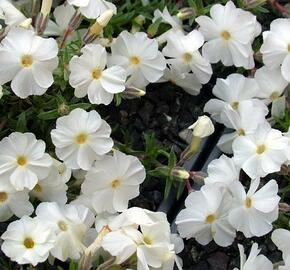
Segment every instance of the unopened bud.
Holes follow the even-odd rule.
[[[27,19],[23,21],[23,22],[19,24],[19,26],[25,29],[29,29],[30,28],[32,23],[32,19],[30,18]]]
[[[42,3],[41,9],[41,13],[45,16],[46,16],[50,13],[52,5],[52,0],[43,0]]]
[[[112,10],[108,10],[104,12],[103,12],[93,25],[90,27],[84,38],[84,43],[89,43],[96,39],[96,38],[103,30],[107,25],[111,19],[114,14]]]
[[[172,176],[179,179],[185,180],[189,179],[190,175],[189,172],[184,169],[185,168],[179,167],[174,167],[171,171],[171,176]]]
[[[205,116],[200,116],[194,124],[187,128],[193,130],[193,136],[197,137],[202,138],[206,137],[210,135],[214,132],[214,126],[210,118],[204,115]]]
[[[187,8],[184,8],[180,10],[179,11],[176,16],[180,19],[183,20],[189,19],[190,18],[197,15],[196,14],[196,13],[194,9],[190,7],[185,7]]]
[[[201,137],[197,137],[193,136],[192,140],[189,146],[182,152],[181,157],[182,160],[188,160],[196,154],[198,153],[200,147],[201,141]]]
[[[131,33],[135,33],[140,31],[141,27],[145,22],[145,17],[142,15],[140,15],[134,18],[131,30]]]
[[[143,90],[138,88],[131,86],[133,87],[127,87],[123,93],[123,97],[127,99],[128,99],[138,98],[143,96],[147,93]]]
[[[69,106],[63,103],[64,104],[61,104],[58,108],[58,112],[61,116],[66,115],[70,112],[70,110]]]

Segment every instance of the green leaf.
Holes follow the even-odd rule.
[[[168,165],[170,169],[174,168],[176,164],[177,160],[177,158],[173,149],[173,148],[172,146],[170,153],[169,159],[169,163]]]
[[[16,126],[16,131],[20,132],[24,132],[27,131],[27,125],[26,112],[23,112],[18,116],[18,120]]]
[[[185,186],[184,182],[183,182],[179,183],[179,184],[176,196],[177,200],[180,198],[183,193]]]
[[[166,183],[164,193],[164,197],[165,199],[168,198],[170,192],[172,187],[172,183],[173,183],[171,178],[169,177],[166,178]]]

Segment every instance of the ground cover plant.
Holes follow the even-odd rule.
[[[0,0],[0,200],[0,269],[114,270],[128,269],[147,270],[151,269],[240,270],[271,269],[290,270],[290,117],[289,94],[290,70],[290,4],[282,0],[199,0],[161,1],[49,0]]]

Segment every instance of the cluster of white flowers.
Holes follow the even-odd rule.
[[[133,257],[137,260],[137,270],[161,269],[172,270],[175,264],[182,270],[182,263],[177,254],[183,250],[183,240],[176,234],[172,234],[165,214],[130,206],[130,201],[140,195],[140,186],[146,178],[145,169],[137,157],[125,154],[114,148],[111,126],[95,110],[87,111],[77,107],[66,115],[59,117],[50,133],[57,159],[45,152],[47,144],[30,133],[13,132],[0,141],[0,222],[8,221],[14,215],[19,219],[11,222],[1,237],[3,241],[1,248],[6,256],[20,264],[36,264],[55,258],[62,261],[79,260],[97,247],[115,258],[114,264],[121,264]],[[226,78],[218,78],[213,89],[214,98],[208,101],[203,110],[215,120],[231,130],[220,138],[218,145],[222,152],[233,156],[224,155],[208,164],[208,174],[201,189],[190,193],[185,201],[185,207],[175,220],[180,237],[193,238],[203,246],[213,241],[224,248],[234,242],[237,232],[242,232],[246,238],[265,235],[273,229],[272,223],[278,219],[279,206],[278,185],[276,181],[262,179],[269,174],[279,172],[284,164],[290,165],[290,130],[284,134],[271,126],[276,117],[280,117],[286,106],[286,90],[290,80],[290,19],[277,19],[271,23],[270,30],[263,32],[263,43],[260,50],[265,66],[257,69],[251,78],[234,72]],[[224,65],[251,69],[255,67],[253,43],[262,30],[255,16],[249,12],[236,7],[233,2],[229,1],[224,5],[216,4],[211,7],[210,16],[199,16],[195,20],[199,27],[186,34],[183,28],[181,20],[170,15],[167,8],[155,11],[153,22],[160,19],[172,27],[158,38],[149,38],[146,33],[123,31],[105,47],[100,40],[84,43],[78,55],[73,56],[66,67],[69,71],[69,83],[78,99],[88,96],[89,103],[109,105],[115,96],[131,88],[144,90],[151,83],[169,81],[179,86],[192,95],[198,95],[202,87],[210,81],[213,73],[212,65],[220,62]],[[0,0],[0,17],[6,24],[0,44],[0,85],[9,83],[14,94],[23,99],[33,95],[43,95],[54,83],[53,72],[58,68],[59,40],[50,37],[65,37],[71,40],[78,38],[72,28],[82,16],[96,21],[83,36],[99,34],[111,16],[117,12],[116,6],[104,0],[67,0],[65,4],[54,9],[54,21],[49,19],[42,34],[31,25],[32,19],[26,17],[7,0]],[[258,245],[254,243],[247,261],[243,247],[239,245],[241,261],[239,270],[272,269],[272,263],[263,255],[259,255]],[[282,252],[285,265],[278,270],[290,269],[290,231],[279,229],[272,233],[272,240]],[[214,127],[209,118],[204,116],[190,127],[198,140],[213,133]],[[82,175],[79,180],[80,194],[74,201],[69,200],[67,192],[72,173]],[[241,170],[247,174],[248,180],[240,181]],[[31,202],[40,202],[35,208]]]
[[[218,78],[213,90],[215,97],[207,102],[204,109],[216,121],[223,124],[231,131],[223,135],[218,142],[218,147],[226,154],[234,154],[231,158],[223,155],[218,159],[212,161],[208,166],[208,175],[204,180],[204,184],[199,191],[190,192],[185,202],[185,209],[181,210],[176,219],[178,230],[181,236],[187,238],[195,238],[199,243],[206,245],[213,239],[219,246],[228,246],[232,244],[238,231],[243,233],[245,237],[262,236],[270,232],[273,228],[272,223],[277,220],[279,208],[278,184],[274,179],[266,182],[261,179],[271,173],[279,172],[283,164],[289,164],[289,136],[274,128],[270,124],[285,111],[285,94],[289,83],[290,55],[290,19],[277,19],[271,23],[270,31],[263,32],[264,41],[261,50],[265,66],[256,70],[254,77],[246,77],[241,74],[230,74],[226,79]],[[197,17],[196,21],[200,26],[199,30],[204,36],[206,42],[202,49],[203,55],[211,64],[220,61],[226,66],[233,65],[247,69],[254,68],[252,44],[256,36],[260,34],[261,28],[255,17],[248,12],[236,8],[230,0],[225,6],[219,4],[212,6],[210,12],[211,18],[206,16]],[[246,262],[243,247],[239,246],[241,258],[241,269],[273,269],[272,263],[262,255],[258,255],[260,251],[255,243]],[[286,269],[290,262],[286,251],[289,244],[289,232],[285,230],[276,230],[273,234],[272,238],[275,244],[283,251],[285,265],[278,269]],[[250,180],[249,186],[247,182],[241,182],[240,175],[241,169],[247,174]],[[267,109],[270,104],[271,112]]]

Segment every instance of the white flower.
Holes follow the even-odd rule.
[[[80,12],[87,18],[91,19],[95,19],[99,17],[101,14],[107,10],[111,10],[115,13],[117,13],[117,10],[115,5],[114,4],[104,0],[68,0],[67,2],[71,5],[73,5],[79,7]]]
[[[260,251],[258,248],[258,244],[254,243],[251,248],[250,254],[249,255],[247,259],[246,260],[246,256],[244,252],[244,248],[243,246],[238,244],[238,246],[240,254],[240,269],[236,268],[233,270],[249,270],[258,269],[269,270],[273,270],[273,266],[270,260],[268,259],[263,255],[259,255]]]
[[[94,216],[91,211],[87,208],[83,206],[79,205],[63,205],[61,206],[54,202],[41,203],[37,208],[36,213],[37,217],[53,231],[56,235],[56,241],[54,247],[51,251],[51,254],[56,258],[62,261],[65,261],[69,258],[74,260],[78,260],[86,247],[83,242],[85,238],[87,232],[94,222]]]
[[[277,229],[273,231],[271,238],[274,243],[282,253],[283,259],[286,264],[287,264],[287,261],[290,265],[290,231],[289,231],[285,229]],[[285,270],[287,269],[289,268],[285,268]],[[281,270],[283,269],[282,267]]]
[[[86,112],[85,110],[78,108],[71,111],[69,115],[58,118],[56,124],[56,129],[51,130],[51,135],[53,143],[56,147],[56,155],[62,160],[63,160],[66,166],[72,169],[78,169],[80,168],[86,170],[90,169],[94,161],[110,151],[113,145],[113,141],[110,137],[111,129],[107,122],[101,119],[100,115],[95,111]]]
[[[220,61],[226,66],[234,65],[238,67],[243,67],[247,69],[250,69],[254,67],[253,52],[251,45],[255,37],[259,35],[261,31],[261,28],[254,15],[249,12],[236,8],[233,2],[229,1],[225,6],[218,4],[213,5],[210,10],[211,18],[207,16],[201,16],[195,19],[200,26],[199,31],[204,35],[206,42],[202,49],[203,55],[212,63],[216,63]]]
[[[25,216],[18,220],[13,222],[9,224],[7,230],[3,233],[1,237],[4,241],[1,248],[5,255],[13,261],[15,261],[19,264],[31,264],[35,266],[39,263],[44,262],[48,258],[49,252],[54,246],[55,238],[50,228],[44,225],[42,221],[36,218],[32,218]]]
[[[282,134],[284,135],[283,136],[287,138],[288,140],[288,146],[285,150],[287,158],[287,160],[286,164],[289,165],[290,165],[290,127],[289,127],[287,132]]]
[[[267,66],[271,69],[275,69],[281,67],[283,77],[290,83],[290,19],[284,19],[280,18],[271,22],[270,31],[263,32],[263,39],[264,41],[262,45],[260,50],[263,56],[263,60],[266,66]]]
[[[258,84],[260,89],[257,93],[257,97],[265,100],[266,104],[270,103],[282,95],[285,90],[285,89],[289,83],[282,77],[281,70],[277,68],[275,69],[269,69],[268,67],[264,66],[263,67],[257,70],[255,74],[255,79]]]
[[[74,56],[69,63],[71,73],[69,79],[71,86],[75,88],[75,96],[80,98],[88,94],[88,97],[91,103],[96,104],[103,104],[107,105],[112,102],[115,93],[119,93],[125,90],[126,72],[122,67],[116,65],[106,69],[107,59],[107,53],[104,47],[98,44],[89,44],[81,49],[82,55],[80,56]]]
[[[207,169],[208,176],[204,179],[206,185],[214,184],[215,183],[219,183],[224,185],[228,187],[232,182],[237,181],[239,180],[240,168],[234,163],[233,158],[230,158],[224,155],[210,162]]]
[[[39,199],[40,201],[45,202],[51,201],[52,202],[56,202],[60,204],[65,204],[67,201],[67,197],[66,192],[68,188],[68,187],[63,180],[59,172],[57,167],[53,165],[50,170],[50,171],[49,175],[45,178],[43,179],[39,179],[33,190],[30,191],[30,195]]]
[[[32,214],[34,210],[33,206],[29,201],[29,199],[28,190],[18,191],[17,192],[14,188],[6,178],[1,177],[0,180],[0,222],[3,222],[15,215],[20,218],[21,217],[25,215],[30,215]]]
[[[200,191],[196,191],[189,194],[185,201],[185,209],[181,210],[176,219],[176,222],[179,234],[183,237],[189,238],[194,237],[200,244],[204,245],[208,244],[213,239],[219,246],[228,246],[234,241],[235,235],[235,231],[228,221],[228,214],[231,207],[232,199],[231,195],[222,187],[218,185],[204,185]]]
[[[229,220],[231,224],[237,231],[242,231],[247,238],[254,236],[262,236],[266,234],[272,230],[272,224],[278,217],[278,205],[280,198],[277,194],[278,192],[278,186],[275,180],[270,181],[258,190],[260,182],[259,178],[252,180],[250,187],[247,194],[242,184],[238,181],[233,182],[230,187],[232,193],[234,197],[233,204],[232,208],[229,214]]]
[[[111,221],[115,219],[118,215],[119,214],[111,214],[107,212],[102,212],[104,213],[97,214],[95,221],[95,226],[96,230],[98,233],[102,230],[104,226],[109,226]]]
[[[115,224],[119,224],[120,228],[113,230],[114,226],[111,225],[114,221],[111,222],[110,227],[112,231],[106,234],[102,242],[102,247],[113,256],[116,256],[116,263],[120,264],[128,259],[136,252],[137,258],[137,270],[143,270],[151,268],[159,268],[170,261],[171,268],[166,268],[171,270],[173,269],[172,258],[175,258],[174,244],[171,243],[171,238],[169,224],[166,219],[166,216],[159,213],[154,213],[150,211],[138,208],[134,208],[133,210],[128,209],[120,215],[115,218],[116,221]],[[127,218],[128,218],[137,222],[141,222],[129,225]],[[153,217],[158,217],[157,220],[151,219]],[[126,223],[119,223],[122,219]],[[141,230],[137,230],[139,226]]]
[[[230,133],[224,134],[219,140],[217,145],[223,152],[231,154],[232,152],[232,144],[235,139],[240,136],[244,136],[255,132],[259,124],[265,123],[266,121],[265,117],[268,112],[264,106],[255,106],[253,100],[245,100],[240,102],[238,108],[234,109],[229,105],[222,111],[221,116],[221,122],[228,128],[236,130]],[[248,120],[251,119],[251,121]]]
[[[3,16],[0,16],[5,22],[6,25],[10,26],[10,27],[19,25],[20,24],[26,20],[26,17],[12,4],[9,1],[5,0],[1,0],[0,3],[0,14]]]
[[[198,50],[203,45],[204,41],[202,34],[195,30],[185,35],[179,32],[178,33],[172,32],[168,35],[167,44],[162,51],[165,56],[169,57],[171,58],[166,61],[173,66],[175,66],[184,72],[187,71],[191,71],[196,77],[199,82],[203,84],[207,83],[210,79],[212,74],[212,69],[210,64],[201,55]]]
[[[49,20],[46,28],[44,32],[45,36],[62,36],[68,27],[69,24],[76,11],[74,7],[68,4],[64,4],[59,6],[55,8],[53,14],[55,19],[55,23],[51,20]]]
[[[209,136],[214,132],[214,126],[211,120],[208,116],[202,115],[204,116],[199,116],[196,122],[189,127],[188,128],[188,129],[192,129],[193,136],[197,137],[202,138]]]
[[[167,7],[165,7],[162,12],[158,9],[157,8],[154,12],[154,17],[152,21],[153,23],[157,20],[161,18],[163,20],[161,21],[168,24],[172,27],[169,30],[157,37],[157,39],[159,43],[163,43],[167,41],[168,35],[172,32],[179,32],[179,31],[183,33],[182,21],[176,16],[172,16],[169,12]]]
[[[11,81],[11,89],[16,95],[22,98],[26,98],[30,95],[43,95],[49,87],[53,84],[53,77],[52,73],[56,68],[58,64],[58,60],[57,56],[58,52],[58,46],[55,40],[51,38],[47,39],[38,36],[31,30],[26,30],[22,28],[11,29],[6,37],[2,40],[0,50],[0,85]]]
[[[170,64],[170,68],[166,68],[163,77],[157,82],[162,82],[169,81],[175,85],[179,86],[180,87],[186,92],[191,95],[198,95],[200,92],[201,87],[202,89],[202,84],[201,84],[193,73],[186,72],[182,72],[177,66],[171,66]]]
[[[33,189],[39,179],[45,178],[49,173],[52,160],[50,156],[45,153],[45,145],[44,141],[36,139],[34,134],[30,133],[24,133],[14,132],[0,141],[0,175],[4,175],[7,176],[14,188],[19,191],[23,190],[24,188]]]
[[[3,96],[3,88],[0,84],[0,100]]]
[[[65,183],[66,183],[70,180],[72,173],[71,169],[70,169],[63,163],[55,159],[53,159],[53,167],[54,165],[57,169],[59,175],[57,176],[60,177],[62,182]]]
[[[234,155],[234,161],[252,178],[259,177],[263,177],[270,173],[276,172],[280,170],[281,165],[287,160],[286,152],[285,150],[289,145],[288,139],[282,136],[282,134],[279,130],[273,129],[271,127],[268,123],[264,123],[259,125],[257,129],[251,134],[244,136],[240,136],[235,139],[232,146]]]
[[[96,162],[94,167],[89,171],[81,188],[84,195],[91,197],[93,207],[96,212],[99,213],[106,211],[111,213],[120,212],[128,208],[128,202],[139,195],[139,186],[145,179],[146,174],[143,166],[137,158],[133,156],[126,155],[118,151],[114,151],[113,156],[107,155],[101,160]]]
[[[239,107],[239,103],[244,100],[249,100],[251,99],[255,106],[260,106],[264,108],[265,112],[269,112],[267,108],[261,101],[254,99],[259,91],[259,87],[255,80],[251,78],[247,78],[240,74],[231,74],[225,79],[218,78],[216,84],[213,89],[213,93],[218,99],[211,99],[205,104],[204,111],[210,113],[212,118],[218,122],[222,122],[221,118],[221,114],[224,110],[229,104],[233,109],[237,109]]]
[[[130,77],[126,85],[133,86],[138,88],[142,88],[151,83],[158,81],[163,75],[164,71],[166,67],[166,62],[164,57],[158,49],[158,42],[154,39],[149,39],[145,33],[139,32],[132,34],[124,30],[117,38],[111,47],[112,53],[111,57],[109,59],[110,66],[119,65],[123,67],[127,71],[127,76],[131,76]]]

